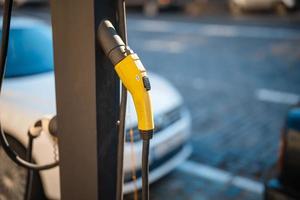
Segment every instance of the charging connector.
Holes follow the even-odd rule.
[[[150,140],[153,136],[154,125],[153,114],[150,95],[151,85],[145,68],[137,55],[127,46],[126,46],[121,38],[117,33],[110,21],[104,19],[101,23],[98,29],[98,38],[103,50],[106,55],[111,61],[117,73],[123,84],[131,94],[133,99],[137,115],[138,121],[138,128],[140,132],[143,141],[142,160],[142,200],[149,200],[149,183],[148,179],[149,169],[149,156]]]

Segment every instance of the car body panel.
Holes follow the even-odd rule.
[[[12,77],[28,75],[39,74],[43,72],[48,72],[53,70],[53,54],[52,35],[52,31],[50,26],[38,20],[28,18],[14,17],[11,22],[10,35],[8,46],[8,53],[7,57],[6,66],[5,77]],[[0,19],[2,25],[2,16]],[[36,62],[37,59],[40,62]],[[2,30],[0,32],[2,35]]]
[[[300,154],[300,103],[290,109],[287,114],[284,125],[282,129],[282,133],[280,143],[279,153],[279,157],[277,162],[278,170],[275,176],[270,179],[271,180],[266,181],[264,193],[264,200],[293,200],[300,199],[300,190],[299,192],[300,184],[300,170],[299,172],[300,164],[299,156]]]
[[[153,170],[151,170],[151,172],[149,175],[149,182],[152,183],[159,179],[168,173],[183,162],[185,160],[189,157],[192,151],[192,147],[188,145],[185,145],[183,149],[175,156],[171,159],[169,160],[161,166]],[[125,194],[132,192],[135,188],[135,183],[138,189],[142,187],[142,180],[141,178],[137,178],[136,183],[132,182],[128,183],[125,184],[123,190]]]
[[[246,10],[256,10],[265,9],[269,9],[273,8],[276,4],[281,3],[282,3],[289,8],[291,8],[295,6],[296,2],[295,0],[232,0],[230,1],[239,7]]]
[[[158,5],[162,7],[165,6],[182,6],[187,4],[188,3],[194,1],[192,0],[152,0]],[[126,5],[129,6],[142,6],[149,2],[149,0],[126,0]]]
[[[157,137],[156,138],[155,133],[150,145],[150,156],[149,161],[150,163],[155,160],[158,159],[163,156],[167,153],[181,144],[182,144],[186,143],[190,135],[191,120],[190,117],[189,113],[184,111],[182,119],[173,124],[165,130],[161,131]],[[132,166],[130,162],[125,161],[129,161],[130,157],[125,156],[124,169],[126,171],[130,171]],[[132,152],[131,153],[130,143],[126,143],[125,147],[126,146],[124,154],[129,156]],[[136,143],[134,148],[138,149],[142,149],[142,143],[141,141]],[[137,158],[141,158],[142,152],[140,151],[135,151],[135,155],[133,155]],[[135,165],[138,168],[140,168],[142,163],[140,159],[136,160]]]

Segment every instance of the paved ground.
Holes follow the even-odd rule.
[[[261,199],[262,183],[268,172],[275,164],[280,131],[285,114],[290,105],[299,100],[300,88],[300,29],[298,16],[279,18],[272,16],[249,16],[237,18],[233,18],[226,16],[189,18],[178,14],[166,14],[156,18],[145,18],[138,14],[131,14],[128,21],[129,27],[129,41],[132,47],[138,52],[144,63],[149,69],[169,79],[178,89],[184,97],[186,105],[191,111],[193,123],[193,138],[191,142],[194,148],[194,152],[187,162],[161,180],[151,186],[151,199],[203,199],[207,200],[222,199]],[[204,177],[196,171],[201,168],[219,176]],[[37,15],[49,21],[49,15],[46,13]],[[192,162],[194,170],[185,170]],[[30,15],[36,15],[35,13],[23,11]],[[132,198],[129,194],[126,199]],[[219,177],[227,177],[226,180]]]
[[[167,78],[177,87],[184,97],[186,104],[191,111],[193,123],[193,138],[192,143],[195,150],[189,160],[224,170],[234,175],[238,175],[261,182],[268,176],[270,170],[276,162],[280,132],[285,114],[290,105],[299,99],[300,89],[300,60],[300,27],[295,22],[284,19],[275,20],[269,18],[260,20],[248,18],[241,20],[227,18],[216,20],[216,18],[190,21],[176,16],[168,16],[155,19],[139,19],[136,15],[129,19],[129,40],[132,47],[138,52],[149,69]],[[219,199],[261,199],[260,192],[246,192],[242,188],[208,181],[202,178],[191,176],[180,169],[175,171],[158,183],[152,186],[152,198],[157,199]]]

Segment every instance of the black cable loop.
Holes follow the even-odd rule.
[[[7,55],[8,47],[9,36],[11,17],[12,8],[13,4],[13,0],[5,0],[3,10],[3,15],[2,34],[1,42],[0,64],[0,95],[5,72],[5,68]],[[35,170],[45,170],[53,168],[59,165],[58,161],[50,164],[42,165],[38,165],[27,161],[21,158],[10,146],[8,142],[2,127],[1,122],[0,123],[0,143],[5,152],[11,160],[12,160],[17,164],[25,168]]]
[[[7,140],[4,132],[0,123],[0,141],[3,149],[10,159],[14,161],[17,164],[27,169],[37,170],[39,171],[43,170],[47,170],[55,167],[59,165],[59,161],[54,162],[54,163],[43,165],[38,165],[27,161],[21,158],[10,146]]]

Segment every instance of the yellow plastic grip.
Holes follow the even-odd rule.
[[[145,69],[139,58],[136,54],[131,54],[119,62],[115,67],[116,72],[123,83],[132,96],[137,114],[138,122],[138,129],[141,131],[150,131],[154,129],[153,113],[152,108],[150,95],[146,88],[148,87],[145,84],[144,79],[148,77]]]

